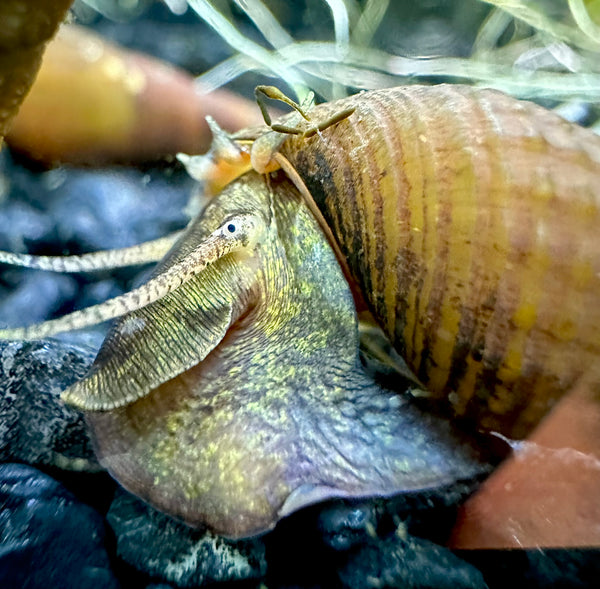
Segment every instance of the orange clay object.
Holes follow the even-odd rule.
[[[48,46],[38,78],[11,130],[8,140],[13,147],[47,163],[64,162],[95,164],[116,161],[137,161],[153,159],[178,152],[199,153],[209,148],[211,137],[204,117],[211,114],[226,131],[257,123],[261,118],[253,103],[224,90],[204,95],[199,94],[192,77],[185,72],[161,61],[115,46],[83,28],[70,25],[62,27],[55,41]]]
[[[517,444],[513,455],[484,483],[482,487],[462,508],[449,545],[457,549],[490,548],[528,548],[590,546],[600,547],[600,406],[600,391],[597,373],[595,379],[584,379],[567,395],[524,443]]]

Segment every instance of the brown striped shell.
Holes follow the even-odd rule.
[[[431,87],[412,86],[371,92],[316,107],[311,116],[319,121],[348,106],[356,106],[354,115],[311,138],[288,138],[281,150],[300,173],[329,222],[373,312],[424,385],[439,397],[447,397],[456,413],[473,419],[478,426],[516,437],[524,436],[600,355],[600,137],[534,104],[518,101],[497,92],[445,85]]]

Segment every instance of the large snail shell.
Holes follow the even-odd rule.
[[[473,418],[478,426],[516,437],[524,436],[600,355],[600,136],[569,123],[541,107],[486,90],[444,85],[433,87],[414,86],[371,92],[316,107],[311,116],[320,120],[348,106],[356,106],[355,114],[310,139],[290,138],[281,150],[299,171],[328,220],[375,315],[421,381],[438,396],[447,396],[457,414]]]

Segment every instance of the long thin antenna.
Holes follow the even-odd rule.
[[[38,256],[0,251],[0,263],[29,268],[56,272],[75,273],[112,269],[141,264],[152,263],[160,261],[184,231],[179,231],[164,237],[126,248],[99,251],[81,255],[63,256]]]

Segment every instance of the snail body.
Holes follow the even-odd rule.
[[[254,219],[246,227],[262,227],[258,236],[217,259],[166,296],[121,318],[111,329],[87,377],[62,393],[64,400],[85,410],[99,460],[126,489],[164,511],[196,527],[207,526],[224,537],[246,537],[271,529],[280,518],[313,502],[336,497],[380,496],[426,488],[480,475],[488,468],[471,441],[446,420],[409,403],[395,391],[381,387],[365,374],[358,358],[358,331],[352,296],[331,249],[291,183],[283,177],[267,185],[263,176],[250,172],[212,200],[154,272],[158,280],[209,241],[219,228],[240,230],[239,218]]]
[[[310,138],[289,137],[280,150],[300,174],[328,222],[372,312],[421,382],[438,397],[448,398],[455,412],[472,420],[478,428],[491,429],[512,437],[523,437],[600,356],[600,137],[534,104],[518,101],[498,92],[444,84],[432,87],[411,86],[370,92],[316,107],[310,114],[314,120],[326,119],[340,109],[355,108],[355,114]]]

